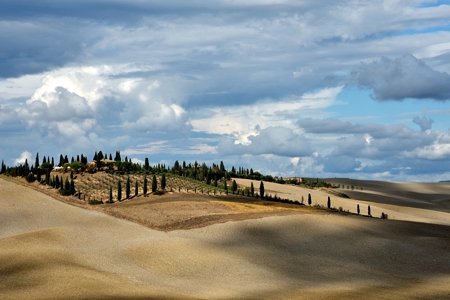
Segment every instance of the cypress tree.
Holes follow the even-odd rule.
[[[47,161],[46,162],[46,157],[44,155],[43,159],[43,163],[44,165]]]
[[[54,162],[54,158],[52,157],[51,161],[51,165],[54,166],[55,165]]]
[[[144,180],[143,193],[145,196],[147,193],[148,185],[148,181],[146,176],[144,176]]]
[[[237,184],[235,180],[233,180],[232,185],[232,194],[236,194],[235,193],[237,189]]]
[[[147,157],[145,158],[144,169],[147,171],[149,168],[149,161]]]
[[[109,197],[109,203],[113,203],[113,198],[112,200],[113,197],[112,186],[110,186]]]
[[[62,154],[60,154],[60,158],[58,166],[61,166],[59,167],[63,166],[64,162],[64,158]]]
[[[68,163],[69,162],[68,157],[66,154],[64,158],[64,163]]]
[[[153,193],[156,192],[157,188],[157,180],[155,175],[153,175],[152,182],[152,191]]]
[[[224,177],[224,185],[225,193],[228,194],[228,188],[226,179]]]
[[[207,175],[206,184],[209,185],[211,184],[211,172],[209,171],[208,170]]]
[[[56,175],[55,184],[55,189],[59,189],[60,185],[60,183],[58,175]]]
[[[135,196],[138,196],[138,182],[136,179],[135,186]]]
[[[260,183],[260,195],[263,200],[264,197],[264,185],[262,180]]]
[[[311,205],[312,203],[311,195],[309,193],[308,195],[308,205]]]
[[[117,189],[118,187],[118,191],[117,200],[120,201],[121,201],[122,197],[122,191],[121,182],[119,179],[118,184],[118,185]]]
[[[50,169],[47,169],[46,174],[46,185],[50,185]]]
[[[327,206],[329,210],[331,207],[331,201],[329,195],[328,197]]]
[[[254,187],[253,182],[251,182],[250,193],[253,198],[254,195]]]
[[[39,155],[37,152],[35,162],[35,168],[38,168],[39,166]]]
[[[368,209],[368,216],[371,216],[371,209],[369,204]]]
[[[130,196],[131,189],[130,184],[130,179],[128,176],[126,184],[126,198],[127,200]]]
[[[164,173],[162,174],[161,183],[161,188],[164,192],[166,185],[166,178]]]
[[[67,177],[65,179],[64,190],[64,194],[66,195],[70,194],[71,190],[71,186],[69,181]]]
[[[73,178],[70,183],[70,194],[73,195],[74,195],[76,191],[75,190],[75,186]]]
[[[115,158],[114,160],[117,161],[121,161],[120,151],[116,151]]]
[[[360,207],[358,203],[357,205],[357,213],[359,216],[360,212]]]
[[[102,166],[101,155],[97,155],[96,164],[97,169],[100,170]]]

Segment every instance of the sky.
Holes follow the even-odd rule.
[[[419,1],[413,0],[361,1],[221,0],[202,1],[82,0],[77,1],[47,0],[35,1],[3,0],[0,11],[0,157],[9,166],[34,160],[36,154],[59,158],[60,153],[71,157],[82,153],[91,159],[96,151],[114,155],[116,151],[140,164],[147,156],[151,164],[164,163],[171,167],[175,161],[217,163],[223,161],[227,170],[239,166],[275,176],[334,177],[399,181],[450,181],[450,1]]]

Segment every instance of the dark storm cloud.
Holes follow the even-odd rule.
[[[364,89],[372,89],[373,93],[372,98],[379,101],[392,100],[403,100],[407,98],[422,99],[432,99],[442,101],[450,100],[450,75],[445,72],[441,72],[434,70],[423,62],[410,54],[394,59],[383,57],[370,63],[362,63],[358,70],[352,73],[358,87]]]
[[[73,24],[67,24],[62,20],[31,20],[22,22],[18,21],[3,21],[0,21],[0,60],[0,78],[18,77],[25,74],[31,74],[40,73],[57,67],[61,67],[68,62],[76,60],[81,52],[83,40],[81,30]]]

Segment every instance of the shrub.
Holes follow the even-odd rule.
[[[103,201],[96,200],[94,199],[95,200],[90,200],[89,199],[88,204],[92,205],[96,205],[103,204]]]

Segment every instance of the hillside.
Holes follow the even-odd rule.
[[[450,267],[449,226],[375,219],[311,209],[282,216],[275,216],[217,224],[190,230],[157,231],[94,211],[83,209],[62,203],[29,188],[20,186],[0,178],[0,228],[0,295],[2,299],[83,299],[87,298],[108,299],[280,299],[298,298],[333,299],[363,298],[368,299],[447,299],[450,292]],[[181,200],[173,205],[184,211]],[[243,209],[247,203],[241,203]]]

